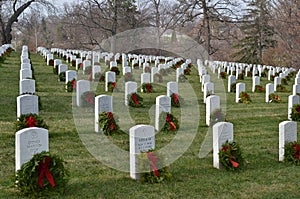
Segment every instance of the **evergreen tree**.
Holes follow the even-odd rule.
[[[251,0],[247,5],[248,9],[245,9],[246,13],[243,18],[244,23],[240,28],[243,34],[243,38],[233,47],[238,48],[238,52],[232,55],[237,61],[245,63],[263,63],[263,53],[265,49],[276,46],[276,42],[274,39],[274,33],[275,35],[274,28],[269,24],[270,19],[269,12],[270,5],[270,1],[266,0]]]

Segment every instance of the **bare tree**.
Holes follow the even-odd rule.
[[[4,44],[11,43],[12,39],[12,35],[11,33],[13,24],[18,22],[18,19],[22,13],[34,3],[36,3],[53,8],[54,7],[49,1],[45,0],[31,0],[27,1],[17,0],[0,0],[0,24],[1,30],[0,28],[2,39],[2,44]]]

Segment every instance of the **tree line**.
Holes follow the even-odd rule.
[[[108,38],[113,38],[120,33],[137,28],[152,27],[156,29],[157,48],[159,49],[164,42],[171,42],[180,46],[183,39],[178,33],[191,37],[199,44],[203,46],[211,59],[217,60],[232,61],[247,63],[299,67],[300,45],[300,2],[296,0],[82,0],[65,4],[62,9],[58,10],[51,0],[0,0],[0,28],[2,44],[12,43],[18,46],[25,44],[34,49],[38,46],[67,48],[87,50],[94,49],[103,49],[102,41]],[[167,32],[171,37],[167,40],[165,36]],[[112,51],[116,51],[115,46],[111,46]],[[158,50],[157,54],[163,52]]]

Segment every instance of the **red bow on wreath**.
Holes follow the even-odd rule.
[[[295,150],[294,154],[295,158],[299,160],[300,158],[300,148],[298,144],[293,144],[293,146],[292,146]]]
[[[38,183],[41,189],[43,187],[43,183],[44,177],[45,175],[46,177],[50,183],[53,188],[55,185],[53,177],[50,172],[48,167],[49,167],[51,161],[50,157],[46,156],[44,160],[45,161],[40,161],[38,167],[39,175],[38,179]]]
[[[156,166],[156,164],[158,160],[158,158],[154,152],[148,152],[146,153],[148,158],[150,161],[152,171],[154,172],[157,177],[161,176],[160,175],[158,170]]]
[[[110,112],[106,112],[106,114],[109,119],[110,126],[110,130],[114,130],[115,128],[115,124],[114,126],[113,120],[114,118],[112,113]]]
[[[169,114],[167,114],[166,120],[168,123],[170,127],[170,131],[176,130],[176,126],[171,120],[171,115]]]
[[[112,82],[112,85],[114,89],[118,86],[117,85],[116,82]]]
[[[231,157],[229,157],[229,160],[233,167],[238,168],[239,167],[239,163],[234,161],[234,159],[233,161]],[[227,152],[225,151],[230,150],[230,155],[231,153],[231,147],[229,146],[225,146],[227,147],[222,148],[222,151]]]
[[[177,104],[179,104],[179,99],[178,94],[174,93],[173,95],[174,99],[174,102]]]
[[[150,93],[152,92],[151,85],[152,84],[148,83],[146,85],[147,92]]]
[[[73,90],[77,89],[76,88],[76,80],[73,79],[71,82]]]
[[[137,99],[137,94],[135,93],[134,92],[131,96],[131,97],[133,101],[136,105],[139,105],[140,103]]]
[[[26,126],[30,128],[31,127],[36,127],[37,126],[37,122],[33,116],[29,116],[31,117],[27,117],[26,120],[27,125]]]
[[[92,106],[94,103],[94,95],[92,93],[88,93],[86,96],[86,101],[90,103]]]

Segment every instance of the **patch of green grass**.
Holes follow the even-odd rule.
[[[246,162],[244,169],[238,173],[233,173],[215,169],[214,170],[211,151],[205,158],[200,159],[198,153],[207,133],[211,133],[209,129],[205,124],[205,106],[203,102],[203,96],[196,69],[192,68],[192,74],[188,78],[197,98],[198,104],[191,104],[193,100],[185,98],[186,104],[185,109],[189,114],[195,109],[200,109],[200,120],[198,128],[191,129],[191,125],[194,121],[193,115],[189,115],[190,119],[183,127],[187,133],[193,130],[197,133],[191,145],[183,155],[170,166],[170,170],[174,178],[171,182],[160,184],[142,184],[130,179],[129,174],[108,167],[91,154],[87,149],[80,138],[81,134],[99,136],[93,132],[94,118],[93,111],[79,108],[72,109],[73,101],[73,93],[65,93],[65,84],[57,81],[57,76],[53,74],[51,66],[47,66],[44,60],[38,54],[30,53],[37,85],[37,94],[41,100],[43,108],[40,112],[40,116],[49,124],[50,151],[62,156],[66,162],[66,166],[70,171],[70,179],[65,193],[58,198],[175,198],[300,198],[298,177],[300,172],[300,167],[278,162],[278,126],[280,122],[287,120],[287,98],[292,92],[292,80],[287,87],[289,92],[279,94],[283,102],[277,104],[268,104],[264,102],[265,93],[251,93],[252,79],[247,76],[242,82],[246,83],[246,91],[251,95],[252,103],[248,104],[235,104],[235,93],[226,93],[226,98],[222,99],[222,109],[226,111],[226,121],[234,123],[234,138],[241,146]],[[21,198],[14,186],[15,160],[15,132],[14,123],[16,119],[16,98],[19,93],[19,87],[20,53],[14,51],[9,58],[0,67],[0,88],[2,92],[0,103],[0,198]],[[122,103],[124,99],[124,88],[121,76],[117,76],[119,93],[113,93],[114,99],[114,110],[119,114],[119,122],[124,133],[108,137],[110,141],[125,151],[129,151],[129,142],[128,129],[136,124],[149,124],[154,125],[155,97],[166,94],[166,87],[153,84],[155,93],[148,94],[141,93],[145,106],[141,108],[126,108]],[[161,148],[170,143],[176,134],[166,134],[158,133],[156,137],[156,147]],[[112,94],[104,92],[104,82],[90,84],[97,94]],[[172,113],[180,119],[185,113],[178,109],[172,108]],[[175,72],[171,75],[164,77],[164,81],[175,81]],[[139,81],[141,70],[134,70],[134,78]],[[261,78],[261,86],[270,82],[265,78]],[[217,93],[222,93],[222,88],[215,85]],[[227,88],[227,80],[218,80],[225,83],[223,88]],[[73,118],[73,113],[79,115],[78,118]],[[123,118],[128,114],[131,118]],[[79,76],[86,78],[83,74]],[[69,69],[76,69],[70,66]]]

